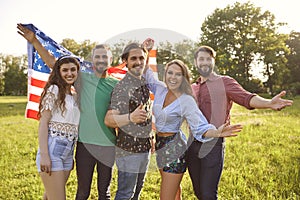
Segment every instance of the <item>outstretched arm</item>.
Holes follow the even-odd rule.
[[[18,31],[16,31],[30,43],[32,44],[48,67],[53,68],[54,65],[56,61],[56,58],[45,49],[36,37],[34,33],[35,32],[33,32],[21,24],[19,22],[17,25]]]
[[[237,133],[241,131],[243,127],[242,126],[241,124],[229,125],[229,122],[227,122],[221,126],[216,130],[212,129],[210,129],[202,136],[207,137],[232,137],[237,136]]]
[[[279,111],[284,108],[293,104],[293,101],[291,100],[282,99],[281,97],[283,97],[286,93],[286,91],[282,91],[271,99],[266,99],[262,97],[258,96],[255,96],[251,98],[250,102],[250,106],[254,108],[263,109],[270,109]]]

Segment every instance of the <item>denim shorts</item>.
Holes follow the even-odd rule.
[[[55,136],[53,137],[49,135],[48,138],[48,148],[49,154],[51,161],[51,171],[68,171],[72,169],[73,167],[73,162],[74,146],[75,142],[74,141],[70,141],[66,138],[65,137]],[[36,163],[38,171],[39,172],[41,172],[40,165],[40,150],[39,148],[37,154],[36,159]]]

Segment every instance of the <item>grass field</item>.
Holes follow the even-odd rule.
[[[232,111],[232,123],[242,123],[245,127],[238,137],[232,138],[226,140],[226,152],[224,169],[219,188],[219,200],[283,200],[287,199],[300,200],[300,97],[294,99],[294,105],[280,112],[276,112],[269,110],[257,110],[249,111],[239,106],[235,105]],[[43,192],[43,187],[35,166],[35,157],[38,147],[37,132],[38,122],[34,120],[24,118],[24,112],[26,104],[26,97],[0,97],[0,131],[1,135],[0,152],[0,200],[12,200],[21,199],[32,200],[41,199]],[[159,199],[159,176],[153,155],[143,191],[142,192],[141,200],[146,200]],[[188,173],[186,173],[182,182],[183,200],[191,200],[196,199],[194,195]],[[74,199],[76,188],[76,177],[75,170],[73,170],[69,179],[67,186],[67,199]],[[111,186],[111,193],[114,198],[116,187],[116,169],[114,169],[114,175]],[[96,185],[95,176],[94,177],[90,199],[97,199]]]

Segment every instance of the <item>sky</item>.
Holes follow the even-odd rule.
[[[149,1],[139,0],[83,0],[73,1],[69,0],[0,0],[0,54],[13,55],[18,56],[27,53],[27,45],[26,40],[17,33],[16,23],[31,23],[53,39],[59,43],[66,38],[74,39],[77,43],[88,39],[93,42],[104,43],[113,43],[114,40],[123,39],[141,40],[139,37],[151,37],[155,40],[162,41],[167,40],[171,42],[184,38],[188,38],[195,41],[199,38],[201,33],[200,28],[206,17],[210,15],[218,8],[222,9],[229,5],[233,5],[237,0],[187,0],[183,1],[173,0],[153,0]],[[285,22],[289,24],[279,31],[287,33],[294,31],[300,32],[300,12],[295,0],[278,1],[276,0],[249,0],[257,7],[261,7],[262,11],[268,10],[275,15],[275,22]],[[246,0],[240,0],[241,3],[246,3]]]

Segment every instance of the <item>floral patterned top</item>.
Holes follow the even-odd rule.
[[[48,89],[46,94],[41,103],[42,107],[41,112],[45,110],[50,110],[52,115],[51,120],[50,118],[49,124],[48,131],[51,136],[55,136],[64,137],[71,141],[77,141],[78,135],[78,128],[80,113],[77,102],[77,96],[74,92],[72,95],[67,94],[65,98],[65,105],[66,109],[63,113],[56,103],[58,96],[58,89],[57,85],[51,85]]]

